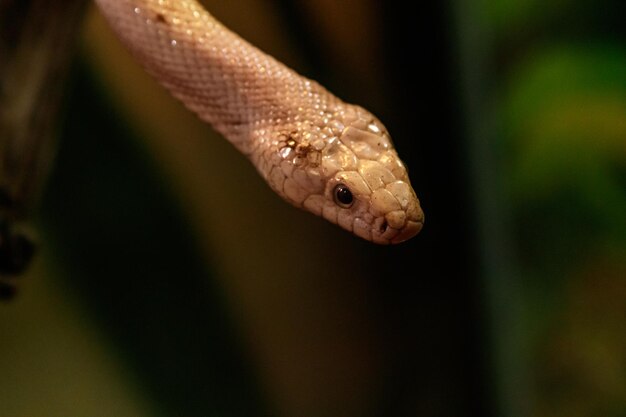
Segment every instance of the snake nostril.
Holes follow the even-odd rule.
[[[383,219],[379,226],[379,231],[381,234],[385,232],[386,231],[388,227],[388,223],[386,219]]]

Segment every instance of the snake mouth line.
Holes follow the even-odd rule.
[[[424,224],[423,220],[415,221],[409,220],[405,226],[401,229],[397,235],[389,241],[393,244],[401,243],[411,238],[420,232]]]
[[[407,220],[405,224],[400,228],[391,227],[388,223],[384,221],[375,229],[371,233],[371,237],[374,242],[381,244],[396,244],[401,243],[411,238],[420,232],[423,226],[423,219],[416,220]]]

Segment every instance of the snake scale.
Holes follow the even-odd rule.
[[[219,132],[250,160],[272,189],[290,204],[320,216],[360,237],[379,244],[400,243],[416,235],[423,227],[424,215],[410,182],[406,168],[398,156],[387,130],[378,119],[362,107],[344,102],[316,82],[302,76],[249,43],[220,23],[195,0],[95,0],[100,9],[118,36],[145,69],[189,109]]]

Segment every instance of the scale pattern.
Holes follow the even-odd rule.
[[[323,217],[360,237],[380,244],[399,243],[417,234],[423,226],[424,216],[403,164],[397,155],[387,131],[378,119],[361,107],[343,102],[316,82],[300,75],[244,40],[226,28],[194,0],[95,0],[119,37],[148,72],[188,108],[218,131],[251,161],[272,189],[289,203]]]

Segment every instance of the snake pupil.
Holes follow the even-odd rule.
[[[338,204],[344,207],[349,207],[353,201],[353,197],[352,193],[348,187],[343,184],[340,184],[335,187],[335,198]]]

